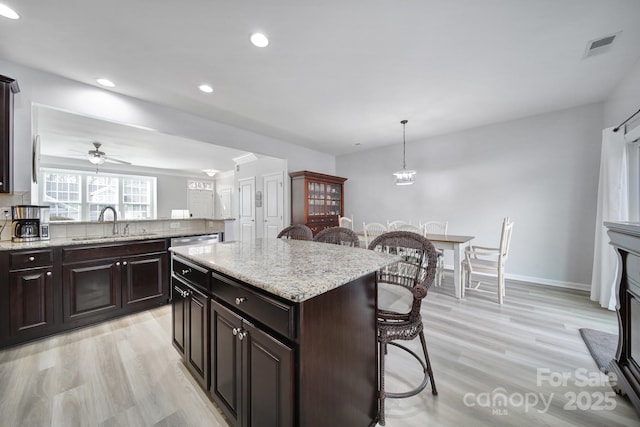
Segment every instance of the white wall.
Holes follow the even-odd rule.
[[[640,109],[640,59],[634,66],[624,79],[621,80],[615,90],[609,96],[604,105],[604,127],[610,127],[617,126],[633,114]]]
[[[72,112],[122,123],[140,126],[173,135],[286,159],[291,170],[309,169],[331,174],[335,173],[335,158],[330,155],[257,134],[193,115],[171,108],[125,96],[100,88],[88,85],[5,61],[0,60],[0,73],[17,80],[21,90],[15,97],[14,142],[14,191],[28,191],[30,187],[30,166],[32,123],[31,108],[33,103],[42,104]]]
[[[345,215],[353,214],[357,229],[361,229],[363,221],[384,223],[388,220],[403,219],[416,223],[421,220],[449,220],[449,234],[475,235],[474,244],[493,246],[498,244],[501,221],[504,216],[511,216],[515,223],[510,257],[507,268],[508,277],[531,280],[542,283],[588,288],[591,272],[603,108],[601,103],[525,118],[415,142],[411,138],[411,119],[407,127],[407,168],[417,170],[417,182],[412,186],[394,187],[392,172],[402,167],[401,132],[395,145],[337,157],[337,174],[348,178],[345,184]],[[444,262],[453,265],[450,256]]]

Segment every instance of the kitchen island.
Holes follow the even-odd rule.
[[[377,348],[376,342],[377,270],[396,261],[397,257],[366,250],[314,242],[277,239],[257,239],[250,242],[230,242],[172,248],[173,332],[174,347],[181,352],[190,371],[234,426],[368,426],[377,423],[378,403]]]

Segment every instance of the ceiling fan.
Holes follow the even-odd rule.
[[[88,158],[91,163],[95,165],[101,165],[107,162],[117,163],[121,164],[130,165],[132,164],[129,162],[117,159],[107,156],[105,152],[100,150],[100,147],[103,145],[99,142],[93,142],[95,149],[88,151]]]

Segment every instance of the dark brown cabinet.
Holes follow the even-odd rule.
[[[294,422],[294,350],[217,302],[211,300],[211,383],[210,392],[213,399],[223,411],[232,425],[246,427],[292,426]]]
[[[617,286],[617,311],[619,330],[619,338],[617,350],[614,358],[609,365],[616,381],[614,388],[618,391],[627,395],[638,413],[640,413],[640,223],[606,223],[608,233],[612,244],[618,253],[619,257],[620,280]]]
[[[130,313],[165,304],[168,300],[169,290],[168,239],[154,239],[150,240],[121,242],[98,245],[75,245],[28,250],[0,251],[0,348]],[[208,307],[208,302],[201,302],[201,306]]]
[[[293,224],[304,224],[310,227],[314,235],[325,228],[338,226],[338,217],[343,216],[344,206],[344,184],[346,178],[306,171],[290,172],[291,182],[291,220]]]
[[[244,282],[232,275],[204,267],[188,255],[174,253],[172,264],[173,314],[173,344],[183,355],[186,365],[200,384],[204,384],[208,372],[210,378],[209,395],[234,427],[292,426],[311,427],[332,425],[349,426],[373,425],[377,415],[378,393],[376,325],[376,273],[371,273],[322,294],[301,302],[294,302]],[[203,310],[199,303],[189,305],[195,294],[209,296],[209,310]],[[199,321],[207,318],[209,338],[205,340],[201,333],[208,331]],[[199,355],[208,353],[204,368],[193,369],[201,365]],[[238,262],[248,253],[243,250]]]
[[[110,244],[97,246],[71,246],[62,249],[63,322],[74,324],[84,324],[104,320],[119,315],[141,310],[166,303],[168,292],[168,259],[166,238],[147,241]]]
[[[39,251],[27,251],[13,252],[9,254],[8,289],[3,290],[3,294],[8,297],[8,305],[5,310],[8,318],[4,328],[8,340],[15,341],[43,336],[55,326],[56,321],[54,301],[55,281],[51,250],[43,250]]]
[[[0,75],[0,193],[10,193],[12,190],[13,144],[13,125],[14,118],[13,114],[14,94],[19,92],[19,87],[16,80]]]
[[[122,261],[122,287],[123,307],[127,310],[165,302],[167,295],[166,295],[168,268],[167,262],[168,256],[166,252],[157,253],[126,257]]]
[[[64,323],[83,321],[99,320],[112,316],[121,309],[121,272],[120,267],[121,263],[118,258],[95,261],[72,263],[63,265],[63,303]]]
[[[210,297],[202,291],[208,288],[208,280],[206,271],[196,266],[173,259],[172,289],[173,343],[175,348],[182,354],[184,362],[192,374],[206,391],[209,386],[209,303]]]

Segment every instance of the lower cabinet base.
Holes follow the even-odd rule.
[[[67,332],[71,332],[84,327],[91,326],[111,320],[165,305],[168,301],[165,301],[138,307],[134,310],[130,310],[126,312],[122,312],[115,314],[111,313],[107,313],[102,316],[95,316],[67,323],[53,325],[45,329],[38,330],[28,334],[22,334],[3,338],[0,342],[0,349],[3,349],[31,342]]]

